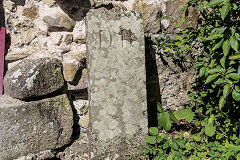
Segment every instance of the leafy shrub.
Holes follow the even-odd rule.
[[[187,107],[177,111],[164,111],[158,102],[158,121],[159,127],[155,127],[149,128],[149,136],[146,137],[146,142],[149,144],[145,151],[144,155],[148,155],[148,158],[158,160],[166,159],[170,160],[175,159],[179,160],[184,159],[196,160],[205,159],[227,160],[228,159],[240,159],[240,81],[240,63],[239,65],[240,56],[239,44],[240,38],[240,0],[188,0],[183,9],[187,9],[189,6],[198,7],[199,11],[199,22],[200,26],[197,30],[190,32],[190,29],[183,31],[189,35],[184,37],[177,36],[177,41],[172,41],[168,38],[162,42],[154,40],[154,42],[163,53],[176,59],[180,59],[191,52],[191,43],[195,41],[201,44],[200,49],[202,52],[196,60],[196,64],[192,67],[198,70],[198,75],[196,83],[197,94],[189,93],[188,96],[195,102],[195,106],[191,108]]]

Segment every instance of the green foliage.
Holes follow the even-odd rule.
[[[163,160],[184,159],[195,160],[208,159],[219,160],[235,159],[240,160],[240,80],[240,66],[239,62],[240,58],[239,44],[240,38],[240,0],[188,0],[183,9],[186,10],[189,6],[198,7],[199,11],[199,28],[194,31],[188,28],[182,31],[184,36],[176,36],[173,41],[165,32],[162,32],[166,39],[159,41],[155,40],[154,43],[161,52],[161,53],[171,57],[179,62],[185,60],[187,54],[191,53],[191,46],[192,42],[198,42],[202,52],[199,56],[193,68],[198,70],[197,80],[195,86],[198,92],[194,93],[188,93],[189,98],[196,103],[192,108],[188,107],[175,111],[164,111],[160,103],[158,103],[158,121],[159,127],[153,127],[149,129],[149,135],[145,140],[149,144],[145,151],[144,155],[148,155],[150,159]],[[185,20],[181,19],[183,24]]]

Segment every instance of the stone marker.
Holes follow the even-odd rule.
[[[116,13],[102,8],[88,13],[87,17],[87,44],[88,52],[89,86],[89,94],[91,118],[90,137],[91,158],[95,160],[103,159],[125,159],[125,156],[131,153],[135,153],[140,150],[131,145],[131,141],[138,146],[145,145],[144,141],[148,130],[147,125],[146,85],[145,61],[144,33],[141,16],[137,13],[133,12],[118,12]]]
[[[0,160],[11,160],[17,158],[21,156],[25,156],[31,154],[38,153],[41,151],[59,148],[65,145],[70,143],[72,134],[73,119],[73,115],[69,100],[66,95],[62,95],[38,101],[30,102],[24,102],[4,95],[0,97],[0,139]]]

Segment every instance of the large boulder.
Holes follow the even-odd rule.
[[[69,101],[66,95],[62,95],[51,98],[45,99],[38,101],[29,102],[25,102],[6,96],[0,96],[0,136],[0,159],[5,160],[11,160],[26,155],[38,153],[42,151],[47,150],[59,148],[71,142],[73,121],[73,115],[71,106]]]
[[[62,73],[62,65],[60,61],[56,59],[46,58],[40,58],[42,59],[34,60],[24,60],[12,68],[8,70],[5,76],[4,81],[4,88],[5,90],[11,97],[21,99],[26,99],[30,97],[36,97],[45,95],[49,93],[51,93],[63,87],[64,83],[64,79]]]

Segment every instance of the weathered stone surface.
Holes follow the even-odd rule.
[[[41,152],[36,154],[32,154],[25,156],[20,157],[15,160],[43,160],[55,158],[55,154],[50,150],[45,150],[47,151],[43,151]]]
[[[88,72],[86,68],[82,69],[81,73],[81,77],[77,83],[76,85],[68,83],[68,89],[71,90],[78,90],[87,89],[88,87]]]
[[[86,35],[85,26],[86,28],[85,24],[85,20],[83,20],[81,21],[76,23],[76,25],[73,31],[73,41],[78,43],[79,41],[80,43],[86,40]]]
[[[162,12],[161,10],[162,6],[159,0],[159,3],[154,3],[148,0],[141,0],[140,2],[137,0],[136,0],[133,6],[133,10],[140,11],[138,12],[142,13],[143,19],[143,21],[145,32],[150,33],[157,33],[160,29],[161,22]]]
[[[34,60],[24,60],[12,68],[8,70],[5,76],[4,81],[4,87],[6,92],[11,96],[15,98],[21,99],[25,99],[31,97],[35,97],[45,95],[49,93],[51,93],[64,86],[64,80],[62,74],[62,65],[60,61],[56,59],[46,58],[40,58],[42,59]]]
[[[62,152],[60,152],[55,156],[58,158],[62,160],[88,160],[90,159],[88,155],[89,149],[89,142],[88,138],[87,133],[81,133],[79,139],[75,141],[72,145],[67,148]]]
[[[108,158],[109,159],[125,159],[126,154],[132,153],[136,151],[133,146],[130,145],[129,140],[136,143],[139,147],[144,144],[146,133],[147,135],[147,117],[146,94],[145,56],[144,51],[144,32],[141,15],[134,12],[112,12],[102,8],[88,13],[87,18],[87,44],[89,60],[88,63],[90,85],[89,88],[89,93],[91,121],[90,135],[91,151],[91,158],[95,160]]]
[[[72,31],[75,26],[75,21],[71,19],[68,15],[64,14],[58,14],[60,15],[56,15],[56,17],[45,16],[43,19],[44,22],[46,22],[50,30],[59,30],[68,31]]]
[[[29,18],[33,19],[37,17],[38,15],[38,11],[39,11],[37,7],[35,6],[33,6],[29,8],[25,8],[23,11],[23,15]]]
[[[80,126],[81,127],[85,129],[88,129],[89,123],[89,113],[85,114],[87,115],[80,116],[79,124]]]
[[[68,82],[72,82],[76,74],[79,69],[79,66],[77,64],[71,63],[63,63],[63,69],[64,79]]]
[[[0,105],[0,145],[0,159],[11,160],[19,157],[37,153],[41,151],[58,148],[70,143],[72,134],[73,118],[72,107],[71,109],[70,103],[66,95],[62,95],[42,100],[39,101],[27,102],[20,101],[6,96],[1,96],[0,99],[1,104]]]
[[[88,112],[89,108],[89,101],[88,100],[84,100],[81,99],[73,101],[73,105],[77,112],[77,114],[82,115],[86,114]]]
[[[172,33],[177,33],[181,31],[183,29],[192,27],[193,28],[197,28],[198,24],[197,20],[198,20],[199,15],[197,7],[194,7],[190,6],[187,11],[182,11],[182,8],[184,4],[180,5],[178,2],[178,1],[169,0],[166,5],[167,9],[165,14],[168,18],[169,16],[169,24],[167,28],[167,32]],[[183,19],[184,17],[185,21],[181,21],[181,17]],[[178,27],[176,27],[176,24],[178,24]],[[184,0],[183,3],[185,3]]]

